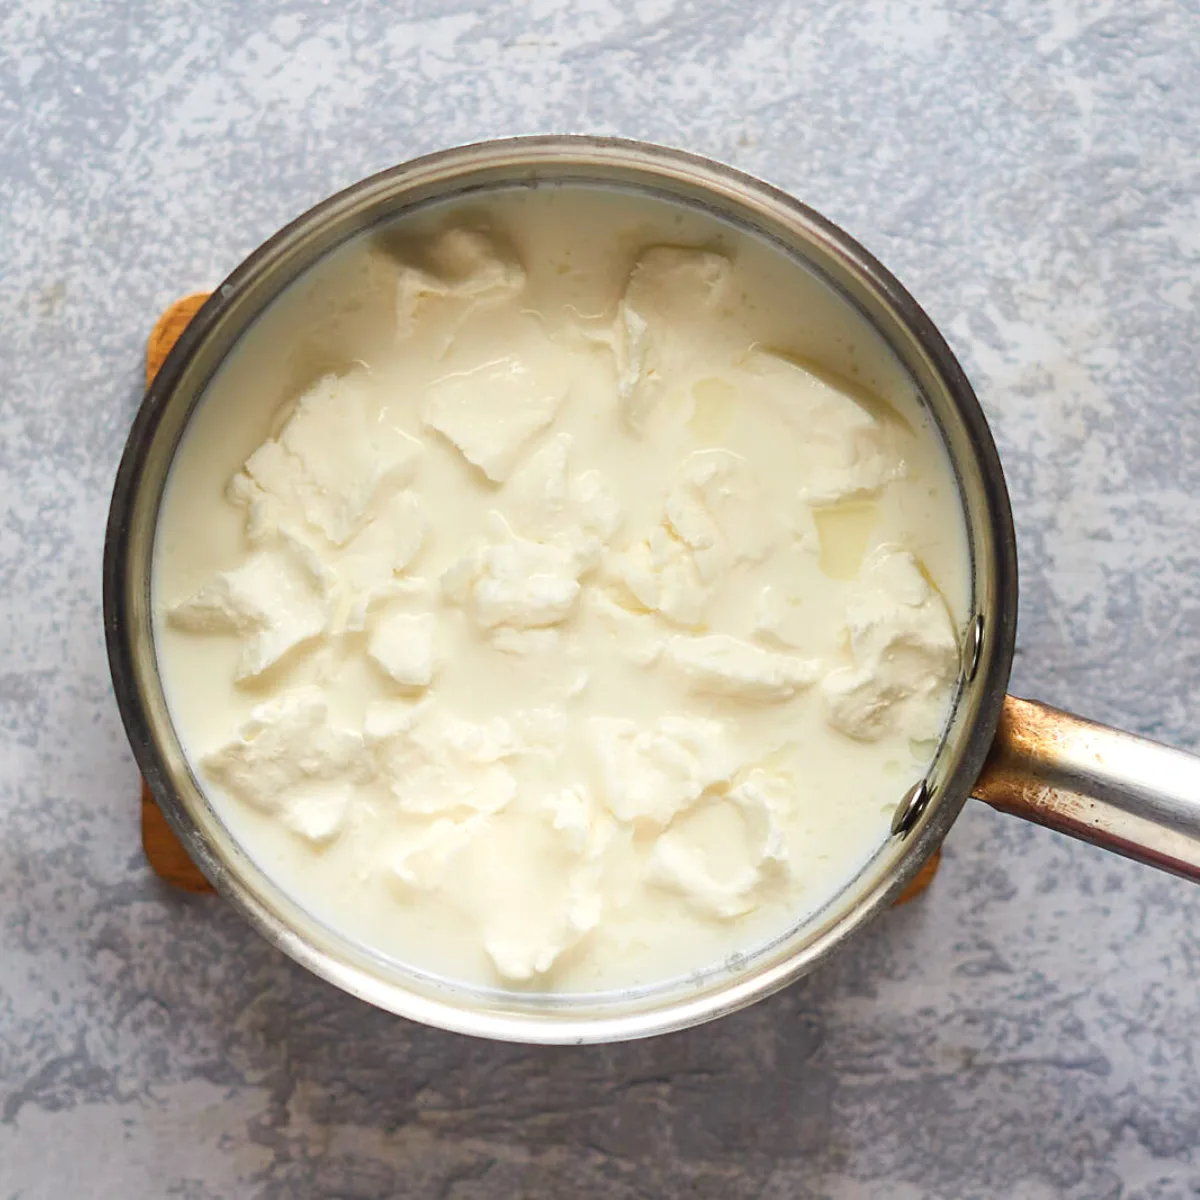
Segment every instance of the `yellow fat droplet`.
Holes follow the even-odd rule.
[[[837,580],[853,579],[858,573],[879,515],[878,504],[874,500],[862,498],[850,498],[831,505],[814,509],[814,518],[820,541],[820,568],[827,577]]]
[[[738,401],[738,390],[726,380],[716,377],[707,377],[696,382],[692,387],[693,413],[689,423],[690,430],[703,442],[719,443],[728,428]]]

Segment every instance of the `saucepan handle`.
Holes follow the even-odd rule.
[[[1026,819],[1156,867],[1200,882],[1200,757],[1033,702],[1008,696],[989,756],[971,794],[999,810]]]

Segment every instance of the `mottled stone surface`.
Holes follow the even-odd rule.
[[[138,396],[144,335],[169,298],[216,281],[267,234],[330,191],[416,152],[505,132],[608,131],[675,143],[723,158],[794,191],[855,233],[897,272],[943,327],[979,389],[1008,468],[1021,540],[1024,590],[1015,689],[1191,747],[1200,682],[1200,383],[1195,369],[1200,238],[1200,21],[1193,6],[1161,0],[851,0],[720,5],[710,0],[495,4],[455,0],[368,4],[12,0],[0,4],[0,891],[0,1197],[380,1197],[642,1197],[1176,1197],[1200,1193],[1200,1086],[1193,1046],[1200,1020],[1200,890],[970,805],[950,837],[942,874],[926,900],[885,918],[828,970],[746,1013],[682,1035],[610,1048],[547,1050],[485,1044],[404,1024],[346,998],[272,951],[219,902],[168,893],[149,876],[136,844],[136,775],[110,692],[99,617],[101,540],[109,487]]]

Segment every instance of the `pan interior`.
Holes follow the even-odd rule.
[[[979,726],[989,719],[981,679],[994,675],[990,659],[1003,650],[1004,624],[994,609],[1004,581],[997,570],[995,474],[973,399],[937,337],[921,326],[923,315],[886,279],[875,278],[873,264],[818,220],[789,202],[689,162],[683,179],[624,166],[635,177],[612,179],[614,163],[575,162],[536,190],[613,189],[636,192],[641,204],[670,211],[686,240],[733,244],[758,258],[761,271],[781,270],[803,280],[810,299],[800,320],[788,320],[796,346],[832,375],[850,379],[865,372],[873,393],[929,422],[947,448],[964,514],[964,586],[946,596],[965,643],[983,613],[987,633],[973,679],[963,679],[927,773],[933,800],[905,836],[879,836],[838,890],[800,921],[757,935],[707,967],[612,991],[520,992],[456,983],[442,971],[413,969],[399,956],[342,936],[337,920],[305,903],[244,850],[248,840],[228,805],[214,804],[199,786],[174,726],[180,700],[164,694],[155,653],[152,583],[153,533],[173,499],[164,482],[178,446],[218,412],[208,401],[241,372],[264,372],[260,351],[273,345],[271,324],[290,330],[321,315],[305,309],[306,286],[332,265],[351,263],[363,247],[421,235],[422,228],[445,220],[448,209],[530,203],[528,168],[494,163],[458,179],[456,188],[426,180],[432,194],[399,177],[371,203],[369,193],[303,228],[287,231],[227,284],[224,308],[209,316],[204,337],[162,386],[168,393],[147,443],[137,500],[129,575],[141,700],[148,720],[149,777],[199,857],[269,935],[315,969],[383,1007],[467,1031],[551,1041],[629,1035],[698,1020],[777,985],[816,958],[910,875],[956,813],[982,754]],[[268,354],[281,397],[312,364]],[[739,195],[721,199],[708,189],[715,180]]]

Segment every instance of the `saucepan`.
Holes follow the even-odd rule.
[[[260,247],[220,286],[181,337],[138,411],[116,479],[104,552],[104,603],[107,643],[116,697],[138,763],[171,826],[212,883],[271,941],[313,971],[366,1001],[412,1019],[474,1035],[541,1043],[607,1042],[671,1031],[736,1010],[813,969],[888,905],[938,846],[968,797],[1180,875],[1200,879],[1200,758],[1006,694],[1015,640],[1018,584],[1015,537],[1004,476],[989,429],[970,384],[937,328],[895,278],[847,234],[803,204],[757,179],[693,155],[636,142],[592,137],[535,137],[489,142],[433,154],[367,179],[312,209]],[[820,275],[874,327],[914,379],[949,451],[967,521],[972,567],[972,604],[963,633],[963,669],[953,710],[931,767],[897,807],[890,838],[834,900],[774,941],[686,978],[616,993],[537,995],[464,985],[421,972],[357,944],[315,919],[251,860],[206,801],[171,723],[156,663],[149,598],[156,516],[175,449],[208,380],[265,308],[304,271],[356,233],[433,202],[542,183],[581,183],[631,189],[712,213],[758,234]]]

